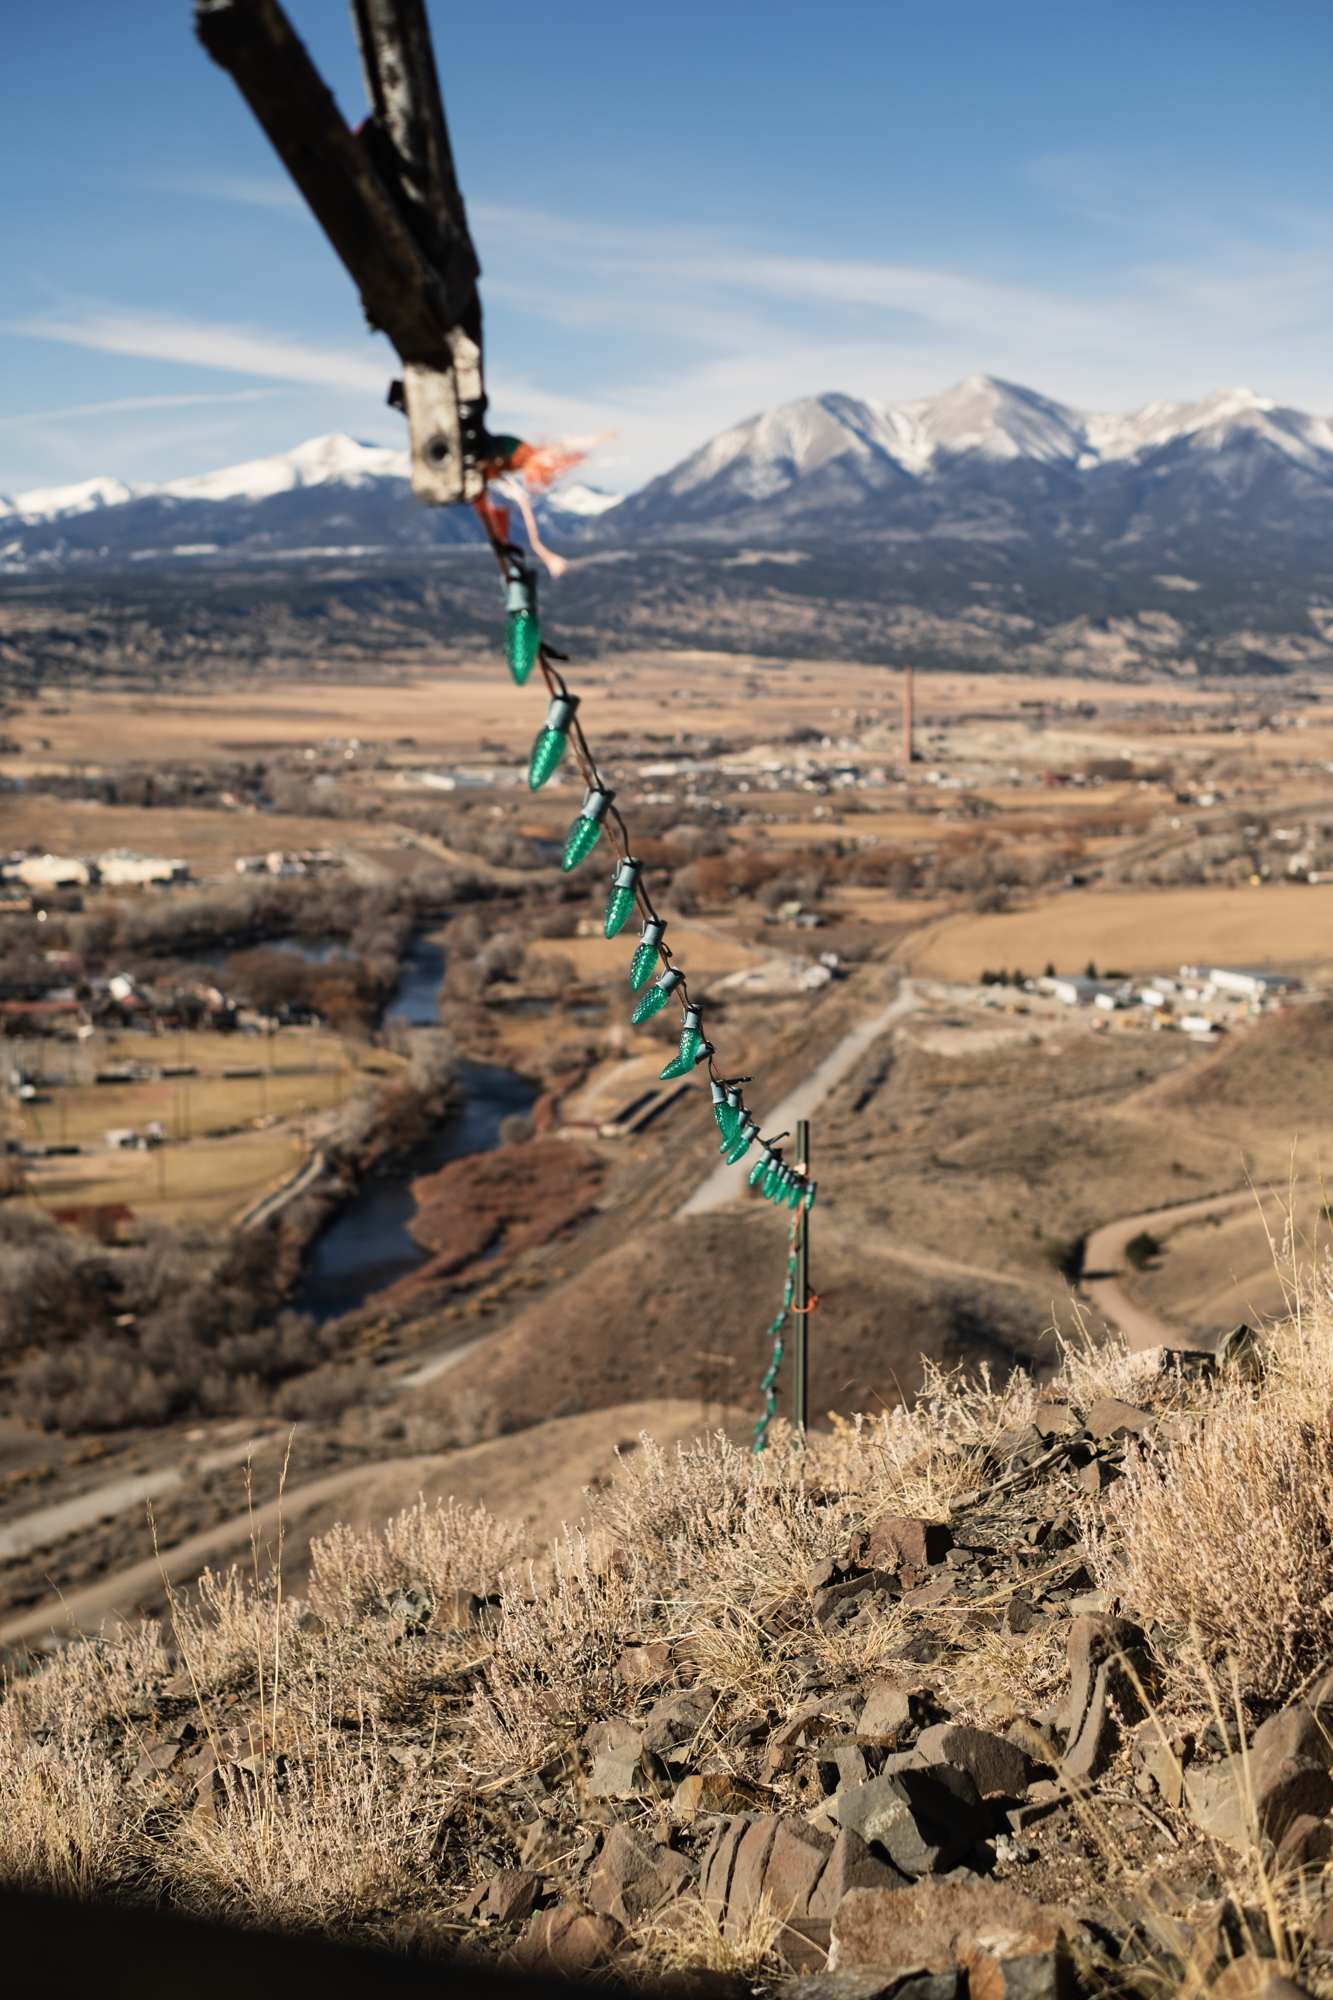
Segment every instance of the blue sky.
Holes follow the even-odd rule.
[[[670,0],[540,0],[431,9],[456,154],[483,263],[489,382],[496,426],[542,436],[613,429],[591,472],[608,486],[629,487],[759,407],[832,388],[897,402],[974,373],[998,373],[1084,406],[1122,408],[1239,383],[1302,407],[1333,411],[1333,9],[1320,0],[858,0]],[[394,357],[362,328],[356,296],[233,87],[193,42],[188,0],[52,0],[7,11],[0,96],[0,494],[107,473],[149,482],[271,452],[330,429],[393,444],[402,426],[382,404]],[[348,10],[339,0],[289,0],[289,11],[352,123],[365,107]]]

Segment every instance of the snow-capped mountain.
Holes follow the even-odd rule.
[[[913,544],[930,555],[1005,546],[1043,564],[1095,561],[1108,575],[1131,549],[1168,570],[1191,557],[1288,565],[1293,547],[1327,542],[1333,530],[1333,422],[1234,388],[1188,403],[1156,402],[1128,415],[1083,412],[1022,386],[979,375],[930,398],[895,405],[831,392],[760,413],[720,434],[626,499],[574,482],[537,502],[543,520],[566,547],[665,541],[716,545],[730,540],[812,547],[890,541],[902,553]],[[469,509],[424,509],[409,500],[407,452],[332,434],[266,458],[136,488],[108,476],[0,499],[0,570],[239,560],[399,557],[480,538]]]
[[[0,495],[0,519],[13,518],[25,523],[54,520],[103,508],[120,505],[136,497],[139,491],[114,478],[102,476],[66,486],[30,489],[20,493],[11,500]]]
[[[480,528],[467,509],[429,510],[410,501],[408,452],[333,434],[305,441],[287,452],[157,484],[132,486],[104,476],[66,487],[30,490],[0,501],[0,566],[15,569],[77,562],[172,561],[233,554],[269,557],[376,553],[482,540]],[[554,528],[573,534],[618,504],[620,496],[573,482],[537,500],[537,513]]]
[[[1194,403],[1155,403],[1127,416],[1082,412],[1018,385],[983,376],[971,378],[935,397],[895,406],[831,392],[754,416],[714,439],[624,502],[613,524],[617,534],[861,535],[890,529],[931,531],[987,519],[992,531],[1056,532],[1052,509],[1060,511],[1064,531],[1130,532],[1253,495],[1254,525],[1300,501],[1333,506],[1333,421],[1289,409],[1244,389],[1225,390]]]

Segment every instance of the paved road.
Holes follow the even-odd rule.
[[[261,1197],[238,1217],[234,1226],[243,1230],[254,1230],[263,1226],[292,1202],[309,1189],[324,1171],[328,1158],[322,1148],[317,1148],[295,1174],[278,1188]]]
[[[767,1131],[795,1130],[797,1122],[810,1116],[860,1060],[877,1039],[915,1009],[918,1000],[914,980],[903,979],[897,996],[884,1008],[861,1022],[841,1039],[808,1078],[768,1113],[764,1122]],[[745,1184],[744,1167],[723,1165],[713,1170],[676,1212],[680,1219],[712,1212],[740,1198]]]
[[[1085,1245],[1084,1272],[1079,1288],[1092,1303],[1123,1334],[1130,1349],[1192,1345],[1190,1335],[1127,1295],[1121,1281],[1127,1269],[1126,1250],[1129,1241],[1141,1232],[1157,1235],[1180,1225],[1234,1212],[1257,1199],[1253,1191],[1248,1188],[1148,1211],[1102,1225],[1090,1234]]]

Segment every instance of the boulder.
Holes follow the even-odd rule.
[[[826,1807],[830,1818],[840,1827],[856,1833],[908,1877],[942,1872],[958,1864],[987,1834],[990,1822],[971,1777],[956,1766],[938,1765],[897,1769],[839,1792]]]
[[[856,1835],[844,1832],[834,1838],[798,1819],[769,1816],[733,1819],[720,1825],[705,1855],[700,1876],[700,1897],[727,1937],[742,1933],[761,1902],[783,1925],[777,1948],[790,1964],[822,1963],[828,1942],[828,1926],[834,1912],[852,1888],[900,1884],[904,1878],[872,1853]]]
[[[543,1879],[540,1874],[524,1869],[504,1869],[493,1874],[477,1888],[464,1906],[464,1914],[471,1918],[503,1924],[525,1921],[532,1915],[542,1891]]]
[[[1095,1401],[1087,1412],[1084,1427],[1093,1438],[1100,1440],[1122,1440],[1129,1437],[1142,1436],[1150,1427],[1153,1420],[1151,1415],[1114,1397],[1106,1396]]]
[[[577,1977],[604,1963],[614,1951],[618,1932],[610,1921],[572,1904],[562,1904],[534,1915],[507,1957],[510,1963],[524,1971],[553,1973],[565,1977]]]
[[[953,1535],[947,1524],[916,1517],[885,1516],[869,1529],[863,1541],[862,1559],[872,1566],[889,1570],[899,1570],[905,1567],[923,1569],[942,1562],[953,1546]]]
[[[937,1973],[918,1968],[908,1969],[878,1967],[873,1969],[832,1972],[825,1971],[786,1982],[778,1989],[781,2000],[960,2000],[964,1977],[956,1967]]]
[[[857,1889],[849,1893],[833,1918],[829,1967],[836,1972],[862,1967],[918,1968],[941,1973],[958,1968],[966,1974],[969,2000],[1058,2000],[1072,1989],[1072,1967],[1069,1945],[1074,1920],[1065,1912],[1042,1905],[1004,1884],[990,1880],[921,1881],[906,1889]]]
[[[926,1728],[917,1739],[916,1756],[922,1764],[944,1763],[967,1771],[982,1798],[1019,1798],[1033,1777],[1032,1762],[1018,1744],[974,1726],[945,1722]]]
[[[646,1748],[643,1728],[624,1718],[613,1718],[590,1726],[582,1738],[582,1746],[589,1760],[587,1787],[589,1796],[595,1799],[622,1799],[661,1795],[668,1787],[662,1765]]]
[[[1138,1726],[1133,1735],[1133,1760],[1137,1769],[1145,1774],[1167,1805],[1177,1808],[1183,1799],[1185,1769],[1194,1753],[1195,1739],[1192,1733],[1175,1728],[1155,1715],[1149,1717]]]
[[[662,1698],[649,1709],[641,1724],[643,1748],[651,1756],[657,1758],[671,1770],[682,1770],[688,1763],[694,1742],[714,1711],[717,1701],[717,1691],[709,1687],[697,1687],[678,1691]]]
[[[1307,1757],[1280,1757],[1280,1739],[1274,1739],[1266,1756],[1252,1749],[1247,1758],[1239,1752],[1209,1765],[1192,1768],[1185,1773],[1184,1794],[1190,1814],[1201,1831],[1241,1851],[1249,1846],[1256,1832],[1278,1845],[1293,1822],[1304,1815],[1320,1820],[1333,1810],[1333,1778],[1324,1766]]]
[[[1282,1974],[1274,1961],[1245,1953],[1231,1962],[1215,1979],[1209,1989],[1210,2000],[1308,2000],[1308,1990]]]
[[[910,1691],[890,1680],[882,1680],[872,1684],[857,1722],[857,1735],[863,1740],[895,1749],[924,1721],[928,1704],[922,1694]]]
[[[1068,1651],[1072,1687],[1057,1719],[1067,1734],[1061,1762],[1065,1776],[1080,1784],[1099,1776],[1113,1759],[1120,1741],[1120,1724],[1137,1722],[1145,1713],[1142,1691],[1148,1687],[1151,1668],[1143,1632],[1129,1621],[1091,1612],[1077,1616],[1071,1624]]]
[[[611,1828],[586,1882],[587,1901],[594,1912],[630,1928],[682,1893],[694,1877],[694,1868],[685,1857],[642,1837],[622,1824]]]
[[[1033,1413],[1034,1426],[1043,1440],[1073,1437],[1083,1428],[1074,1409],[1067,1404],[1051,1402],[1038,1402]]]

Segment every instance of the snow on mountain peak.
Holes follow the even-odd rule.
[[[916,421],[931,452],[976,452],[988,458],[1007,459],[1025,457],[1053,463],[1077,463],[1086,449],[1085,423],[1079,413],[1031,390],[987,375],[973,375],[936,396],[907,406],[907,413]]]
[[[605,513],[620,503],[623,496],[608,492],[582,482],[575,482],[567,486],[558,486],[544,496],[546,506],[554,512],[592,518]]]
[[[409,458],[406,450],[364,444],[344,434],[334,433],[307,440],[286,452],[170,482],[154,490],[171,498],[218,501],[234,499],[259,500],[293,489],[335,483],[359,486],[376,479],[407,479]]]
[[[67,486],[29,489],[14,496],[7,509],[0,505],[0,512],[7,511],[29,522],[57,519],[121,504],[138,496],[139,491],[112,477],[99,476]]]

